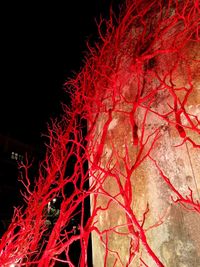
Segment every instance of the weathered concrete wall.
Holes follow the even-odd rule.
[[[150,106],[137,106],[134,116],[137,126],[137,135],[145,143],[139,159],[143,159],[131,174],[130,184],[127,183],[128,171],[137,161],[138,154],[142,147],[133,145],[133,130],[130,118],[130,113],[133,108],[133,103],[125,102],[123,98],[119,99],[115,107],[112,111],[112,118],[107,131],[102,155],[95,175],[101,182],[103,190],[99,190],[96,205],[92,196],[92,210],[99,205],[104,209],[99,211],[96,225],[102,234],[93,233],[92,237],[93,249],[93,267],[112,266],[143,266],[140,260],[140,256],[148,266],[153,267],[157,265],[148,254],[141,242],[138,254],[129,263],[130,247],[137,246],[137,238],[131,234],[131,229],[127,224],[132,223],[127,217],[127,212],[130,208],[140,224],[148,204],[149,208],[144,225],[148,242],[155,253],[164,265],[168,267],[200,267],[200,215],[187,204],[185,208],[172,200],[171,195],[175,200],[177,196],[163,178],[158,169],[148,155],[155,159],[161,170],[184,198],[190,193],[189,187],[192,189],[194,201],[200,200],[200,150],[189,142],[180,145],[183,141],[176,128],[174,114],[169,114],[166,120],[156,114],[165,115],[173,109],[174,98],[168,89],[164,90],[158,89]],[[169,85],[176,89],[193,87],[185,109],[193,123],[197,125],[196,117],[200,121],[200,44],[196,42],[189,42],[181,52],[187,58],[187,62],[181,59],[174,71],[165,81],[165,86]],[[127,100],[132,100],[137,92],[138,80],[134,75],[120,90]],[[163,66],[169,65],[169,71],[173,61],[173,55],[161,55],[156,57],[155,71],[162,77]],[[187,116],[182,115],[181,121],[184,126],[188,126],[186,133],[195,143],[200,145],[199,125],[191,131]],[[96,141],[100,143],[104,126],[109,116],[107,112],[102,113],[96,122]],[[144,96],[149,94],[152,88],[159,88],[161,82],[154,76],[144,87]],[[179,99],[183,99],[186,91],[177,89],[176,94]],[[128,205],[124,197],[126,193],[130,197],[131,201]],[[157,133],[159,137],[152,147]],[[173,78],[173,87],[169,79]],[[132,196],[126,192],[131,192]]]

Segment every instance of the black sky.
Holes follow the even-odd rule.
[[[65,102],[65,94],[63,88],[63,84],[68,77],[73,76],[73,71],[77,72],[83,64],[84,52],[87,50],[85,44],[87,39],[97,40],[97,33],[95,19],[101,14],[107,16],[111,0],[96,0],[72,1],[66,0],[64,1],[23,1],[12,1],[5,1],[4,5],[1,4],[1,15],[2,19],[1,26],[1,78],[0,101],[0,133],[9,134],[27,143],[34,143],[41,140],[41,133],[46,131],[46,123],[49,121],[50,117],[55,118],[61,112],[60,101]]]

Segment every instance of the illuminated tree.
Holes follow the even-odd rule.
[[[70,248],[77,241],[81,247],[80,266],[87,266],[87,250],[90,234],[92,234],[94,266],[199,266],[199,236],[198,225],[200,209],[199,195],[200,181],[199,173],[200,149],[200,90],[200,39],[199,35],[200,11],[198,0],[178,1],[167,0],[127,1],[119,20],[112,13],[109,21],[101,20],[98,27],[101,41],[93,48],[89,46],[90,55],[87,59],[84,67],[77,77],[66,84],[67,91],[71,98],[71,105],[63,107],[64,113],[62,121],[53,123],[49,130],[49,141],[45,160],[41,163],[38,177],[32,191],[28,172],[29,166],[25,165],[21,166],[25,172],[23,180],[26,190],[24,197],[28,206],[23,212],[16,208],[13,221],[1,241],[0,266],[21,262],[22,265],[53,266],[59,261],[74,266],[70,256]],[[45,209],[48,203],[58,195],[62,197],[60,212],[46,243],[42,240],[47,227],[45,223]],[[78,231],[74,234],[69,222],[75,217],[78,221]],[[84,203],[90,198],[91,204],[91,213],[88,220]]]

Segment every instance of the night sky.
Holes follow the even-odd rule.
[[[60,114],[61,110],[60,102],[66,102],[67,98],[66,93],[64,93],[63,84],[69,77],[73,77],[74,72],[78,72],[83,65],[84,54],[87,49],[85,44],[88,39],[92,41],[97,41],[97,30],[95,18],[98,19],[100,14],[107,17],[111,0],[97,0],[71,1],[67,0],[65,1],[25,1],[13,1],[13,3],[4,0],[4,5],[1,4],[1,16],[3,16],[1,24],[1,81],[0,114],[0,133],[7,134],[20,140],[26,143],[34,143],[41,142],[41,133],[45,133],[46,129],[46,125],[50,118],[55,118]]]

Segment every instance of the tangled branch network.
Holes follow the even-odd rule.
[[[173,266],[167,263],[168,257],[159,251],[160,241],[163,237],[163,244],[167,244],[164,230],[173,226],[173,211],[178,208],[185,213],[193,213],[198,217],[200,212],[199,192],[200,186],[199,168],[197,163],[200,159],[200,40],[200,9],[198,0],[177,1],[173,0],[136,0],[126,2],[122,8],[118,19],[111,8],[109,21],[101,19],[98,25],[100,41],[92,47],[88,45],[88,55],[85,61],[85,66],[77,76],[66,83],[66,90],[71,98],[70,106],[63,105],[63,116],[61,122],[52,122],[48,129],[49,137],[45,158],[40,164],[38,177],[34,180],[29,174],[29,163],[19,165],[24,174],[20,179],[26,188],[23,194],[26,208],[16,208],[11,224],[1,240],[0,247],[0,266],[60,266],[88,266],[88,247],[90,236],[92,237],[93,266]],[[77,253],[78,263],[73,260],[72,253],[75,243],[81,252]],[[54,199],[60,199],[59,211],[52,210]],[[72,220],[76,220],[76,225],[72,227]],[[86,204],[90,202],[90,212]],[[51,211],[53,220],[49,219]],[[187,171],[192,174],[186,177]]]

